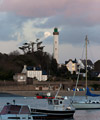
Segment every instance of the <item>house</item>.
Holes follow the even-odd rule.
[[[77,72],[77,60],[75,59],[76,60],[69,59],[69,61],[65,61],[65,64],[67,68],[71,73],[72,75],[74,71]]]
[[[78,70],[80,68],[81,69],[85,69],[85,65],[83,63],[81,59],[79,59],[77,65],[78,63]]]
[[[47,75],[48,74],[39,67],[28,66],[24,65],[24,67],[21,73],[16,73],[13,77],[14,80],[20,83],[33,83],[34,78],[35,79],[39,81],[46,81],[48,79]]]
[[[81,58],[78,62],[79,65],[81,69],[85,69],[86,65],[86,60],[81,60]],[[90,70],[94,69],[94,66],[91,60],[88,59],[87,62],[87,69]]]
[[[34,78],[38,80],[39,81],[46,81],[47,79],[47,73],[44,71],[39,67],[28,66],[24,65],[24,67],[22,71],[22,73],[26,73],[27,77],[30,78]]]
[[[25,83],[26,85],[27,77],[25,73],[16,73],[13,77],[13,79],[17,82],[21,83]]]
[[[78,60],[78,63],[77,63],[77,74],[79,74],[79,73],[84,77],[86,76],[86,60],[82,60],[82,59]],[[94,69],[94,65],[91,60],[90,60],[89,59],[87,60],[87,70],[89,71],[89,70],[93,70]],[[80,69],[80,70],[79,70]],[[79,72],[80,71],[80,72]]]

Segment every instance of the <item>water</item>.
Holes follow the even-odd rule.
[[[26,104],[30,106],[35,108],[48,109],[48,108],[51,109],[53,109],[49,107],[46,99],[35,99],[32,97],[0,97],[0,112],[2,108],[7,102],[12,103],[13,103],[13,100],[15,100],[17,104]],[[72,120],[100,120],[100,110],[76,110],[74,115],[74,119]],[[76,100],[83,99],[85,98],[83,97],[76,97]],[[66,107],[69,102],[69,100],[65,100],[65,101]],[[69,97],[70,99],[72,98],[70,97]]]

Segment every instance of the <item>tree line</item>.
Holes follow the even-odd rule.
[[[0,80],[13,80],[13,75],[16,73],[20,73],[22,70],[24,65],[37,67],[41,67],[41,69],[46,71],[48,76],[49,76],[49,81],[51,78],[55,78],[55,80],[72,79],[76,79],[77,77],[76,73],[75,72],[72,74],[69,72],[65,65],[61,65],[60,68],[56,61],[57,60],[53,59],[53,56],[46,52],[41,51],[37,51],[33,53],[21,54],[17,51],[13,51],[15,52],[11,52],[10,54],[6,54],[0,53]],[[100,60],[99,60],[94,63],[94,70],[98,72],[100,72]],[[89,76],[91,71],[89,71],[88,76],[90,77],[92,76]]]

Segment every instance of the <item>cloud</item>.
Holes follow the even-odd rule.
[[[0,11],[12,12],[18,15],[26,17],[35,17],[33,18],[47,17],[60,16],[62,16],[62,18],[60,18],[60,20],[65,22],[65,20],[67,24],[76,25],[86,25],[91,26],[96,24],[100,24],[100,16],[99,12],[100,10],[99,4],[100,6],[100,1],[98,0],[89,0],[85,1],[79,0],[63,0],[58,2],[58,0],[49,0],[51,1],[45,0],[41,0],[43,1],[37,0],[29,0],[31,1],[23,0],[3,0],[2,4],[0,8]],[[57,20],[59,21],[59,19]]]
[[[61,9],[62,11],[62,9],[65,5],[67,1],[66,0],[62,0],[62,1],[58,3],[58,0],[54,0],[56,1],[52,0],[48,1],[49,0],[41,0],[43,1],[37,0],[29,0],[31,1],[23,0],[8,0],[10,1],[6,0],[3,0],[2,6],[1,6],[0,10],[3,11],[7,11],[14,12],[18,15],[26,16],[27,18],[27,16],[30,17],[40,17],[49,16],[47,15],[51,16],[56,14],[61,11],[59,10]]]
[[[48,37],[52,35],[51,34],[50,32],[45,32],[44,35],[46,39]]]
[[[97,51],[96,47],[99,48],[100,42],[100,37],[99,33],[100,29],[100,13],[99,15],[100,7],[100,1],[98,0],[60,0],[62,1],[54,0],[4,0],[0,0],[0,45],[1,43],[0,49],[7,52],[12,50],[13,47],[13,49],[17,48],[25,42],[36,41],[37,37],[38,38],[45,44],[45,50],[50,51],[52,54],[53,40],[53,35],[52,35],[54,27],[58,27],[59,34],[59,38],[60,50],[61,48],[60,55],[63,57],[60,57],[60,61],[65,60],[65,58],[74,58],[74,56],[78,57],[80,55],[79,51],[81,50],[80,45],[84,45],[85,36],[88,35],[88,38],[94,47],[92,48]],[[8,45],[8,48],[4,48],[2,47],[7,47]]]
[[[11,52],[15,50],[18,50],[18,41],[10,40],[12,41],[0,41],[0,52],[9,54]]]
[[[20,30],[22,23],[23,22],[23,18],[19,17],[17,17],[13,14],[9,13],[9,14],[5,12],[0,12],[0,40],[6,41],[14,39],[12,40],[16,40],[16,35],[15,37],[16,30],[18,32]],[[25,19],[24,19],[25,22],[27,20]]]

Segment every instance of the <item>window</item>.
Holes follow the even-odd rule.
[[[59,101],[58,100],[54,100],[54,104],[57,105],[59,105]]]
[[[60,104],[62,104],[62,101],[60,101]]]
[[[52,100],[48,100],[48,104],[51,105],[52,105]]]

